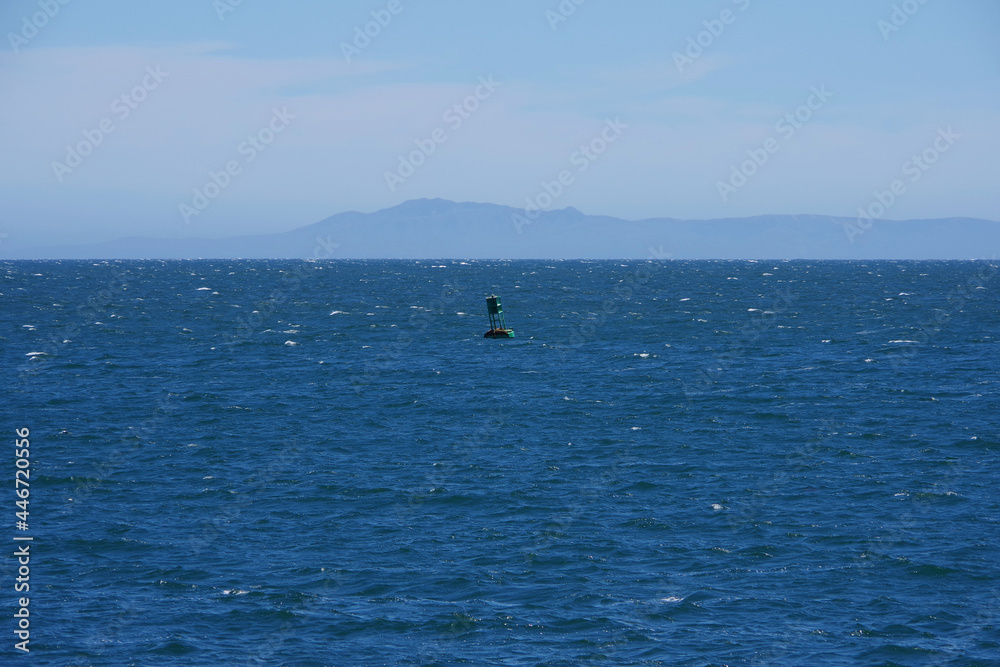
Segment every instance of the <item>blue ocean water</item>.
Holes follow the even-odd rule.
[[[1000,271],[990,262],[218,261],[188,262],[1,262],[0,329],[5,380],[0,426],[31,429],[31,656],[17,656],[12,617],[0,653],[8,664],[97,665],[999,665],[1000,646]],[[484,296],[501,294],[513,340],[487,340]],[[4,608],[14,610],[15,558],[3,559]],[[8,554],[14,552],[14,494],[8,493]]]

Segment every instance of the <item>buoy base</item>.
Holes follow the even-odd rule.
[[[484,334],[484,338],[514,338],[515,336],[513,329],[505,329],[497,328],[489,331]]]

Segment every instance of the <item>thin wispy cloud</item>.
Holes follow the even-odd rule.
[[[997,16],[991,4],[969,0],[943,7],[930,4],[885,42],[876,23],[893,8],[850,1],[830,13],[740,1],[709,8],[702,3],[641,3],[628,7],[587,3],[551,30],[542,7],[524,1],[499,6],[410,4],[384,26],[372,27],[370,10],[308,2],[294,11],[242,3],[220,17],[193,4],[147,8],[149,22],[105,8],[70,4],[22,49],[0,52],[0,82],[9,103],[0,108],[0,137],[7,159],[0,163],[0,189],[9,219],[32,219],[31,227],[4,229],[15,236],[37,229],[55,230],[84,211],[101,222],[92,233],[113,235],[130,226],[178,234],[176,208],[234,159],[245,168],[197,219],[202,230],[215,234],[293,224],[346,209],[376,210],[414,198],[439,196],[520,205],[569,163],[610,118],[630,129],[560,197],[559,205],[636,218],[663,215],[701,218],[778,213],[850,214],[939,129],[951,125],[968,138],[893,211],[898,216],[963,215],[1000,218],[988,173],[1000,147],[995,42],[980,27]],[[725,182],[773,138],[767,164],[726,198],[717,193]],[[295,117],[265,149],[241,152],[242,143],[262,132],[276,110]],[[141,222],[123,217],[110,202],[120,198],[140,203],[145,196],[150,212]],[[0,15],[15,26],[30,3]],[[488,96],[475,96],[486,79],[497,83]],[[347,58],[341,43],[365,43]]]

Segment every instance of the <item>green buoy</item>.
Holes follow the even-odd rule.
[[[493,295],[486,298],[487,306],[490,322],[490,330],[484,334],[484,338],[515,338],[514,330],[506,328],[501,302],[498,296]]]

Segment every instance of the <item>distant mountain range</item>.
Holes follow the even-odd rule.
[[[372,213],[346,212],[289,232],[218,239],[165,240],[129,237],[111,242],[76,246],[20,247],[7,242],[0,244],[1,259],[159,259],[250,258],[565,259],[671,258],[678,259],[990,259],[1000,254],[1000,222],[967,218],[898,221],[874,220],[808,215],[778,215],[698,221],[661,218],[632,221],[602,216],[588,216],[573,208],[535,213],[499,205],[420,199]]]

